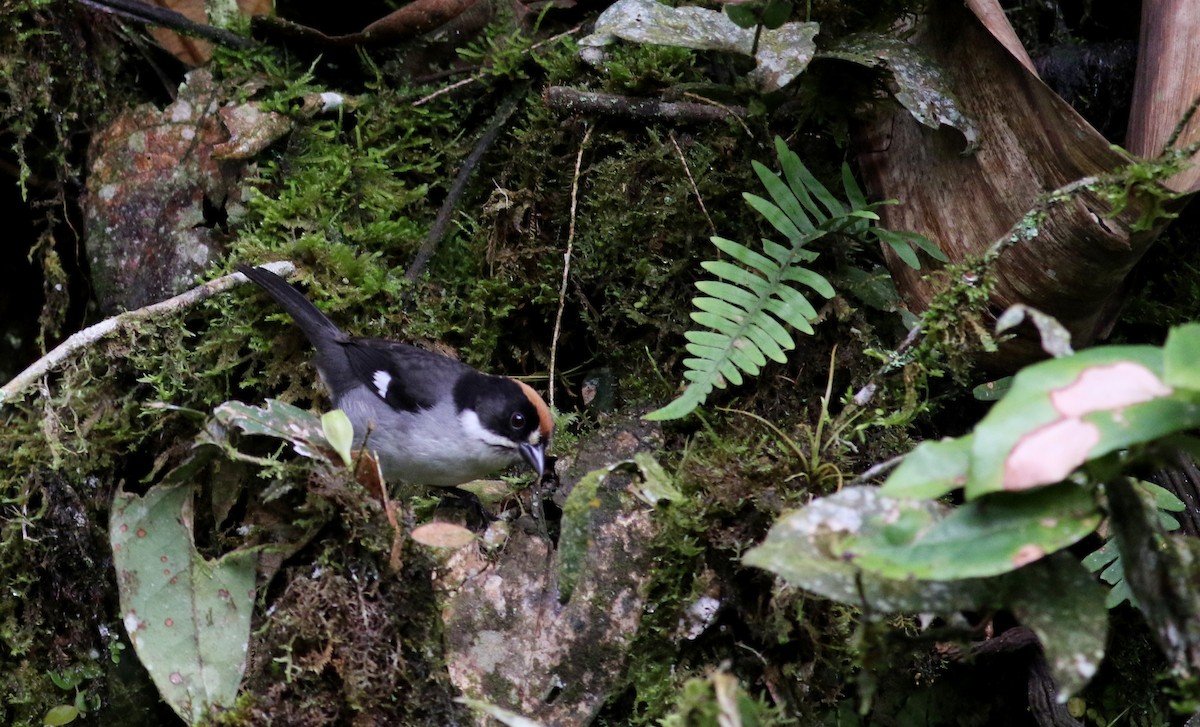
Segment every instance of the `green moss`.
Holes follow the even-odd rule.
[[[672,712],[660,721],[663,727],[702,727],[726,722],[767,727],[794,723],[785,717],[781,706],[770,706],[763,695],[756,698],[747,693],[732,675],[720,670],[711,673],[705,678],[693,678],[684,683]]]
[[[620,42],[611,46],[603,65],[603,89],[613,94],[645,95],[686,82],[697,82],[705,80],[697,68],[698,53],[689,49],[671,46]]]

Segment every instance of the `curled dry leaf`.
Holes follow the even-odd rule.
[[[148,29],[150,34],[159,45],[182,62],[193,67],[206,64],[212,55],[212,45],[207,41],[181,34],[171,29],[153,26]],[[210,21],[205,0],[146,0],[151,4],[177,12],[197,24],[207,25]],[[246,16],[261,16],[270,14],[273,10],[273,0],[237,0],[236,6],[240,14]]]
[[[299,41],[317,47],[360,47],[383,46],[411,39],[434,30],[458,18],[478,4],[486,10],[487,3],[480,3],[476,0],[417,0],[371,23],[358,32],[338,35],[329,35],[318,29],[280,18],[266,17],[256,21],[256,29],[265,34],[287,40]]]

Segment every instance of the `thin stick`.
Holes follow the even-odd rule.
[[[1171,151],[1181,136],[1185,128],[1200,109],[1200,95],[1198,95],[1179,120],[1165,144],[1161,152],[1164,155]]]
[[[91,346],[103,338],[129,327],[138,322],[165,316],[193,306],[206,299],[249,280],[240,273],[234,273],[213,280],[169,299],[136,310],[124,312],[73,334],[62,343],[0,388],[0,405],[16,399],[26,390],[78,352]],[[290,275],[296,270],[292,262],[280,261],[261,266],[285,277]]]
[[[487,74],[479,73],[437,90],[413,103],[413,107],[422,105],[444,94],[483,78]],[[582,29],[582,24],[532,45],[526,52],[528,53],[564,38],[578,33]]]
[[[429,232],[406,274],[407,280],[414,281],[419,278],[437,248],[451,221],[454,212],[466,189],[467,185],[485,154],[497,138],[527,90],[527,85],[521,84],[514,88],[499,106],[472,151],[464,161],[448,192]]]
[[[543,99],[549,108],[572,114],[584,114],[627,119],[664,121],[714,122],[749,114],[746,108],[687,102],[668,102],[659,100],[585,91],[561,86],[550,86],[543,90]]]
[[[559,302],[554,325],[550,357],[549,372],[548,395],[550,407],[554,408],[556,357],[558,344],[573,251],[573,245],[575,234],[578,189],[584,150],[590,138],[593,127],[589,125],[580,144],[575,165],[572,185],[569,226],[567,248],[564,254],[564,263]]]
[[[684,97],[696,99],[700,103],[712,105],[727,111],[731,117],[738,121],[748,136],[753,136],[753,133],[742,118],[746,115],[744,108],[740,107],[729,106],[714,100],[692,92],[684,92],[680,95]]]
[[[673,132],[669,132],[669,137],[680,159],[700,208],[710,226],[710,230],[714,236],[717,235],[717,230],[706,208],[699,190],[691,172],[685,157],[675,137]]]
[[[414,107],[422,105],[442,95],[450,92],[457,88],[467,85],[482,78],[483,74],[476,74],[441,88],[426,96],[412,103]]]
[[[904,453],[874,465],[853,479],[848,486],[854,486],[867,483],[896,467],[907,457],[908,453]]]

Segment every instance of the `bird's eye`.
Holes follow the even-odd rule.
[[[521,412],[516,412],[511,415],[510,422],[511,428],[515,430],[522,430],[526,424],[526,418]]]

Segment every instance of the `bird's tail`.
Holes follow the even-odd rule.
[[[346,334],[301,293],[281,277],[263,268],[252,267],[239,263],[236,268],[253,282],[269,293],[291,316],[317,350],[324,351],[330,344],[347,340]]]

